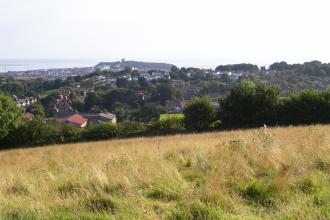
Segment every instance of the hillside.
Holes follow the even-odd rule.
[[[157,70],[170,71],[173,66],[173,64],[161,63],[150,62],[132,61],[118,61],[116,62],[102,62],[96,65],[96,68],[106,65],[114,66],[118,66],[118,65],[124,68],[129,67],[140,69],[149,70]]]
[[[311,126],[309,127],[299,127],[264,129],[163,137],[141,138],[109,141],[6,151],[0,152],[0,219],[128,219],[294,219],[330,219],[330,141],[329,126]]]

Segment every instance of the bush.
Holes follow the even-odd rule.
[[[63,143],[64,141],[62,130],[62,125],[55,122],[50,121],[46,123],[46,122],[39,118],[37,118],[32,121],[24,123],[7,137],[6,142],[9,146],[33,146],[37,145],[39,146],[58,143]]]
[[[22,113],[21,109],[17,107],[15,103],[12,101],[10,97],[3,95],[0,92],[0,141],[18,127],[20,121],[20,117]]]
[[[131,137],[140,136],[144,134],[146,130],[144,123],[131,121],[125,121],[119,125],[120,127],[120,136],[125,137]]]
[[[293,94],[286,100],[282,103],[280,110],[280,118],[282,124],[301,124],[330,123],[330,92],[306,91],[299,94]]]
[[[63,135],[64,139],[64,142],[75,142],[80,140],[81,138],[81,130],[80,130],[77,128],[73,126],[67,125],[63,125],[62,130]]]
[[[216,119],[216,111],[215,107],[212,106],[211,101],[208,97],[204,97],[200,98],[194,98],[188,103],[186,107],[183,111],[184,117],[184,121],[185,127],[187,130],[200,132],[202,131],[209,130],[211,126],[211,125]]]
[[[185,132],[185,129],[184,124],[182,119],[174,118],[169,118],[167,119],[160,120],[158,121],[150,122],[147,126],[147,134],[154,135],[163,135],[172,134],[181,133]]]
[[[85,129],[82,133],[82,139],[85,140],[89,141],[90,140],[101,140],[113,138],[119,136],[119,128],[116,124],[108,123],[103,123],[101,124],[97,124],[91,125]]]
[[[268,84],[261,84],[257,85],[250,81],[244,80],[239,83],[239,84],[232,88],[229,95],[223,99],[219,101],[220,103],[219,119],[223,122],[224,127],[229,128],[234,128],[257,127],[261,126],[265,124],[270,125],[276,124],[277,120],[277,111],[279,104],[279,92],[277,88]]]

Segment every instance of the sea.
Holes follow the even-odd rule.
[[[88,67],[91,67],[97,65],[99,61],[95,60],[81,60],[75,59],[77,60],[71,59],[72,60],[66,59],[61,59],[63,60],[57,59],[0,59],[0,73],[5,73],[11,71],[20,71],[37,70],[42,69],[63,68]]]

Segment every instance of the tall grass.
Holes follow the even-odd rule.
[[[141,138],[77,144],[5,151],[0,152],[0,219],[330,219],[330,126],[311,126],[304,127],[276,128],[187,135],[180,135],[165,137]]]

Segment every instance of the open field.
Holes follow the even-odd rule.
[[[161,114],[160,116],[160,120],[164,120],[173,118],[176,119],[184,119],[184,115],[182,114]]]
[[[162,137],[130,139],[46,147],[42,148],[24,149],[0,152],[0,219],[330,219],[330,126],[311,126],[304,127],[278,128]]]

